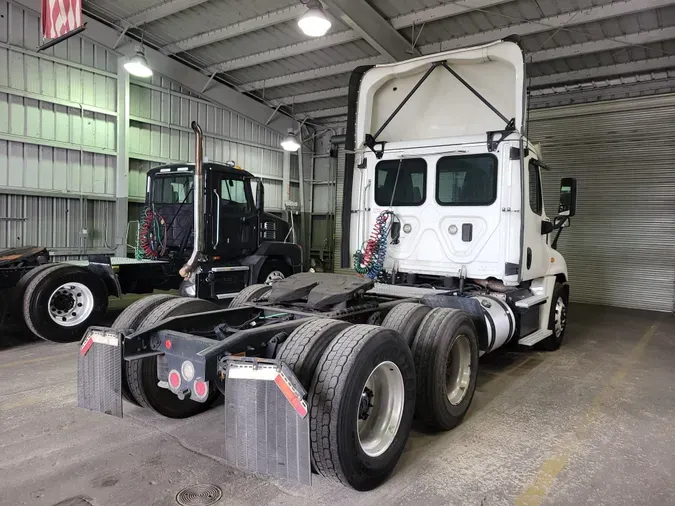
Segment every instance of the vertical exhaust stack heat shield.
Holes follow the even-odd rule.
[[[179,273],[184,279],[188,280],[195,271],[203,251],[204,245],[204,180],[203,157],[203,135],[201,127],[194,120],[191,125],[195,135],[195,162],[194,185],[193,193],[194,195],[194,222],[193,227],[194,239],[193,252],[185,265],[181,268]]]

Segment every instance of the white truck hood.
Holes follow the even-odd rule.
[[[487,45],[438,53],[421,57],[404,62],[376,66],[366,72],[360,84],[355,134],[356,148],[362,148],[367,134],[374,135],[435,62],[444,62],[509,120],[513,119],[516,132],[520,132],[525,119],[524,61],[522,51],[514,42],[498,41]],[[446,137],[476,135],[505,129],[506,123],[459,80],[446,69],[439,65],[430,75],[380,134],[375,141],[411,141]]]

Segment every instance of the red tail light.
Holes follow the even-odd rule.
[[[170,386],[172,390],[177,390],[180,388],[182,380],[180,375],[178,371],[176,370],[171,370],[168,376],[169,387]]]
[[[194,393],[198,399],[203,399],[208,396],[209,388],[208,383],[200,379],[196,379],[194,383]]]

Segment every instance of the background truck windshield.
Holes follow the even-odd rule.
[[[159,204],[192,204],[193,200],[191,189],[193,185],[193,175],[180,176],[168,175],[160,175],[156,177],[152,183],[153,193],[152,198],[152,202]]]
[[[440,205],[471,206],[490,205],[496,200],[497,182],[497,158],[490,154],[481,154],[479,155],[449,156],[443,157],[437,162],[436,187],[436,200]]]
[[[426,174],[427,166],[425,160],[421,158],[412,158],[410,159],[381,161],[376,165],[375,201],[378,206],[412,206],[421,205],[426,199]],[[392,203],[392,193],[396,187],[394,198]]]

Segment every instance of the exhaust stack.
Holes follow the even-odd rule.
[[[191,125],[195,135],[195,168],[193,188],[194,215],[193,230],[194,235],[193,246],[193,251],[190,257],[184,266],[180,269],[179,274],[186,280],[193,274],[196,269],[204,247],[204,177],[203,162],[203,133],[201,128],[194,120]]]

